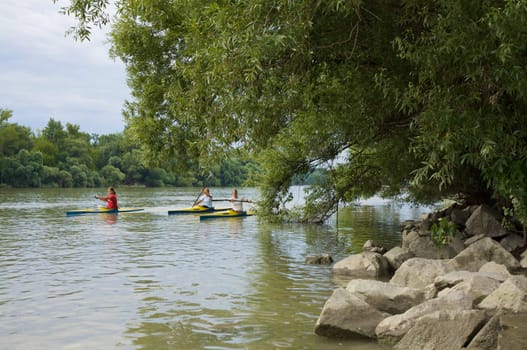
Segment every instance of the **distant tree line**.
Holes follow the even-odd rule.
[[[89,134],[81,131],[78,125],[68,123],[64,124],[51,118],[44,129],[35,133],[28,127],[8,122],[13,112],[6,109],[0,109],[0,187],[92,187],[130,185],[154,187],[171,186],[239,186],[249,179],[249,170],[257,169],[255,163],[238,154],[227,155],[208,169],[206,174],[202,173],[198,165],[191,170],[175,172],[173,164],[167,162],[156,167],[144,165],[153,161],[145,162],[141,147],[126,136],[126,132],[106,135]]]

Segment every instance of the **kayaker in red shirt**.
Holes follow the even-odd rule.
[[[107,203],[106,208],[111,209],[118,209],[118,205],[117,196],[115,191],[113,187],[109,187],[108,190],[108,195],[106,196],[96,196],[94,197],[98,199],[106,202]]]

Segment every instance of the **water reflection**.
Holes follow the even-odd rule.
[[[242,220],[245,218],[229,218],[231,219],[226,219],[228,220],[229,232],[233,235],[237,235],[241,233],[242,227]]]
[[[104,222],[111,225],[116,223],[117,222],[118,214],[116,213],[103,213],[105,214],[101,214],[101,215],[104,220]]]
[[[418,207],[406,204],[384,200],[374,198],[364,202],[339,209],[338,217],[333,218],[333,222],[337,229],[340,233],[349,237],[348,253],[357,253],[361,251],[365,242],[371,239],[381,244],[387,249],[389,249],[401,244],[400,222],[410,219],[418,219],[422,213],[433,211],[433,207]]]

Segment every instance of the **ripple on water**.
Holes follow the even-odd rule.
[[[145,205],[145,212],[111,215],[64,216],[67,210],[93,206],[94,189],[0,191],[0,335],[9,348],[90,348],[153,349],[161,348],[210,349],[264,349],[277,348],[329,350],[346,348],[374,350],[379,346],[369,343],[333,341],[313,335],[314,325],[322,307],[336,285],[331,278],[331,266],[304,265],[306,255],[330,253],[336,261],[361,245],[362,240],[382,233],[391,240],[394,218],[403,216],[393,208],[378,210],[372,208],[339,213],[339,231],[330,226],[270,225],[259,223],[256,217],[200,222],[197,216],[168,216],[166,210],[186,206],[196,197],[196,189],[125,189],[119,190],[120,200],[128,206]],[[231,189],[216,189],[215,196],[229,196]],[[387,216],[386,225],[371,223],[382,216]]]

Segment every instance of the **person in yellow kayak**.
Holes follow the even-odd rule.
[[[253,203],[253,201],[249,199],[243,198],[239,198],[237,189],[233,188],[235,189],[232,190],[231,197],[229,200],[232,206],[232,210],[238,212],[242,212],[244,211],[243,206],[243,202],[252,203]]]
[[[211,196],[209,188],[204,188],[200,197],[194,202],[193,207],[199,205],[208,208],[212,208],[212,196]]]
[[[109,187],[107,191],[108,191],[108,195],[106,196],[100,196],[96,195],[95,198],[105,202],[107,203],[106,208],[109,209],[118,209],[118,205],[117,196],[115,191],[113,187]]]

